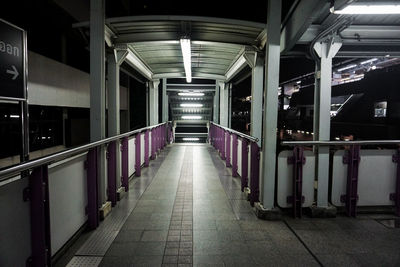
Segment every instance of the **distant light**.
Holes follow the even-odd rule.
[[[20,118],[20,116],[18,115],[10,115],[10,118]]]
[[[362,62],[360,64],[364,65],[365,64],[371,63],[378,60],[377,58],[372,58],[374,59],[370,59]]]
[[[296,84],[300,84],[301,82],[302,81],[297,81]]]
[[[387,58],[391,56],[388,54],[384,56],[387,57]]]
[[[335,137],[335,140],[340,140],[340,138],[339,137]]]
[[[189,116],[182,116],[182,119],[187,120],[199,120],[203,117],[201,116],[191,115]]]
[[[396,5],[370,4],[351,4],[340,10],[334,10],[333,13],[338,14],[400,14],[400,5]]]
[[[339,72],[349,69],[353,68],[357,66],[357,64],[352,64],[354,65],[351,65],[341,68],[337,70]]]
[[[373,70],[375,70],[377,68],[374,64],[371,68]]]
[[[197,103],[184,103],[179,105],[182,107],[203,107],[203,104]]]
[[[186,141],[199,141],[199,138],[184,138],[181,140]]]
[[[192,92],[194,93],[178,93],[179,96],[204,96],[204,93],[196,93]]]
[[[191,64],[191,44],[190,39],[185,39],[181,38],[180,41],[183,59],[184,63],[184,67],[186,76],[186,79],[187,83],[191,83],[192,79]]]

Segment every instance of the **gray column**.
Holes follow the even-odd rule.
[[[115,53],[111,53],[107,55],[107,69],[108,71],[107,76],[108,108],[108,137],[114,136],[120,134],[120,69],[116,57]],[[116,174],[117,188],[121,187],[121,179],[119,179],[121,176],[121,156],[118,142],[117,146],[116,161]]]
[[[229,88],[228,95],[229,93],[228,100],[228,127],[231,128],[232,122],[232,87],[233,87],[232,83],[229,84]]]
[[[159,80],[155,80],[150,82],[149,91],[149,98],[150,120],[150,125],[154,125],[159,123],[158,110],[159,110],[158,99],[159,96],[158,91],[159,88],[158,87],[160,82]]]
[[[164,78],[162,84],[162,122],[164,122],[168,121],[168,97],[166,88],[167,88],[166,84],[167,80],[168,79]]]
[[[93,142],[105,138],[105,34],[105,0],[91,0],[90,5],[90,141]],[[100,149],[98,157],[99,159],[99,201],[100,205],[106,201],[106,165],[105,150],[104,146]]]
[[[314,100],[314,140],[321,141],[330,141],[330,121],[331,99],[332,67],[332,59],[339,50],[342,44],[339,42],[335,42],[333,38],[326,42],[320,42],[315,44],[314,48],[321,60],[316,63],[316,72]],[[328,207],[329,168],[329,147],[320,147],[315,149],[316,163],[316,169],[315,174],[318,181],[317,194],[317,207]]]
[[[215,123],[219,123],[219,85],[217,80],[216,82],[215,91],[213,101],[213,122]]]
[[[263,100],[264,78],[264,60],[259,53],[256,54],[254,65],[252,68],[252,82],[251,95],[252,97],[251,101],[251,105],[250,134],[255,137],[259,138],[258,145],[261,146],[262,134],[262,116]]]
[[[229,84],[225,84],[225,83],[221,81],[219,82],[220,96],[220,125],[227,127],[228,127],[228,100],[229,94],[228,92]]]
[[[270,210],[274,208],[275,178],[276,150],[277,127],[278,105],[279,70],[280,62],[280,36],[281,14],[281,0],[268,0],[267,27],[268,36],[266,44],[265,75],[265,97],[264,102],[262,151],[263,155],[262,166],[261,184],[260,189],[260,200],[262,203],[264,209]]]

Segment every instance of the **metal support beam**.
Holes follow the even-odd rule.
[[[219,85],[217,80],[215,86],[215,91],[213,101],[213,122],[219,124]]]
[[[159,96],[158,89],[159,91],[158,85],[159,87],[160,80],[149,81],[149,111],[150,109],[149,115],[150,125],[154,125],[159,123],[158,113],[159,109],[158,100]]]
[[[321,59],[320,61],[316,63],[315,87],[314,100],[314,140],[319,141],[330,141],[330,122],[331,100],[332,63],[332,59],[338,52],[342,44],[339,42],[335,42],[333,38],[325,42],[319,42],[315,44],[314,49]],[[322,146],[315,148],[316,162],[316,179],[318,180],[317,199],[317,207],[328,207],[329,166],[329,147]]]
[[[228,125],[228,99],[229,95],[228,92],[229,84],[225,84],[223,81],[219,81],[220,99],[220,125],[227,127]]]
[[[255,137],[259,139],[257,143],[261,148],[262,133],[262,119],[263,99],[264,77],[264,58],[258,52],[254,57],[254,65],[252,68],[252,78],[251,97],[252,95],[251,104],[251,118],[250,122],[251,122],[250,126],[251,128],[250,135]]]
[[[91,0],[90,5],[90,76],[90,141],[92,142],[100,140],[105,138],[105,58],[105,0]],[[105,168],[106,164],[105,151],[104,145],[102,148],[98,150],[98,157],[99,163],[98,165],[99,205],[105,202],[106,196],[106,190],[105,186],[106,174]]]
[[[167,80],[165,77],[162,81],[162,116],[162,122],[167,122],[168,120],[168,97],[166,87],[167,89],[167,83],[166,85]]]
[[[268,36],[266,44],[265,75],[265,90],[264,109],[263,116],[264,120],[263,125],[263,134],[262,151],[263,155],[262,166],[262,172],[260,192],[260,200],[262,203],[264,209],[271,210],[274,208],[275,192],[275,179],[276,149],[277,127],[278,105],[279,70],[280,62],[280,34],[281,10],[282,0],[268,0],[267,28]]]

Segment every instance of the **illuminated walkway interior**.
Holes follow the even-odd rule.
[[[249,204],[240,191],[240,180],[231,176],[230,169],[226,169],[223,162],[212,147],[208,145],[193,145],[175,144],[166,148],[151,165],[143,170],[142,176],[131,181],[131,189],[128,196],[122,200],[96,231],[87,237],[81,248],[77,250],[69,266],[79,266],[79,262],[91,259],[94,266],[144,266],[310,266],[400,266],[400,229],[387,227],[378,219],[391,218],[391,215],[383,216],[361,215],[356,219],[339,216],[334,219],[317,219],[305,218],[297,220],[284,216],[282,221],[265,221],[257,219]]]

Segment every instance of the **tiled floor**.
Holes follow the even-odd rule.
[[[286,217],[281,221],[263,221],[256,218],[249,204],[240,191],[240,180],[231,176],[230,169],[226,169],[214,149],[207,145],[173,145],[157,171],[153,173],[154,178],[138,199],[135,207],[128,217],[101,261],[100,266],[284,266],[400,266],[400,229],[388,228],[370,216],[360,216],[356,219],[339,216],[333,219],[313,219],[305,217],[297,220]]]

